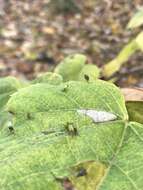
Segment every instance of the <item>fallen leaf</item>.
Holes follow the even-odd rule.
[[[129,118],[130,120],[138,122],[143,123],[143,89],[141,88],[123,88],[122,91],[125,97],[127,110],[128,110]]]
[[[128,101],[143,101],[143,89],[141,88],[123,88],[121,89],[125,97],[125,100]]]

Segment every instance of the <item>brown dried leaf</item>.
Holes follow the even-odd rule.
[[[143,89],[141,88],[123,88],[124,89],[121,89],[123,94],[124,94],[126,102],[127,101],[143,101]]]

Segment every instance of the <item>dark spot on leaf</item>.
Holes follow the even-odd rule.
[[[42,132],[44,135],[48,135],[55,132],[56,131],[42,131]]]
[[[27,117],[29,120],[33,118],[31,114],[32,113],[27,113]]]
[[[85,168],[80,168],[78,171],[77,175],[76,176],[76,177],[80,177],[88,175],[87,174],[87,172]]]
[[[14,129],[13,126],[9,126],[8,128],[11,134],[12,133],[13,134],[14,133]]]
[[[67,92],[68,88],[68,84],[67,86],[66,84],[62,90],[62,92]]]
[[[9,110],[8,112],[13,115],[15,114],[13,111]]]
[[[89,81],[89,76],[85,74],[84,73],[84,77],[87,82]]]

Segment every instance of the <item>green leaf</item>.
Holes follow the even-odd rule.
[[[143,160],[142,139],[143,127],[141,124],[128,122],[128,116],[125,105],[124,99],[119,89],[114,85],[97,79],[96,82],[68,82],[57,86],[45,84],[37,84],[21,89],[13,95],[8,102],[7,109],[13,113],[14,124],[13,131],[6,127],[1,129],[0,138],[0,166],[1,170],[0,175],[0,186],[2,190],[33,190],[38,189],[47,190],[57,190],[62,188],[60,184],[63,178],[67,177],[72,180],[74,185],[80,190],[84,190],[83,184],[87,187],[89,183],[88,190],[97,189],[108,190],[117,190],[126,189],[130,190],[137,189],[141,189],[143,180],[142,169],[141,165]],[[79,110],[86,110],[95,111],[94,114],[98,113],[98,117],[100,118],[100,122],[96,122],[90,115],[79,114]],[[102,118],[101,111],[105,113],[111,113],[117,116],[115,120],[110,119],[105,122]],[[76,175],[78,170],[81,166],[87,171],[87,178],[82,179]],[[90,169],[89,162],[93,162]],[[114,180],[118,182],[116,184]]]
[[[16,78],[12,77],[6,77],[4,78],[0,78],[0,110],[1,110],[8,100],[11,94],[12,94],[18,90],[19,87],[20,89],[20,83]]]
[[[124,189],[133,190],[142,189],[143,184],[142,171],[143,153],[142,149],[143,143],[143,125],[136,123],[131,122],[125,131],[119,146],[117,152],[111,161],[108,169],[104,179],[99,185],[96,189],[105,190],[112,190],[110,189],[119,190]]]
[[[75,80],[79,79],[78,78],[78,76],[80,72],[85,64],[87,59],[86,56],[85,56],[81,54],[74,54],[76,55],[71,55],[67,57],[60,63],[58,65],[55,69],[55,72],[61,75],[62,75],[64,81]]]
[[[49,72],[42,74],[37,77],[36,79],[31,82],[32,84],[41,83],[46,83],[54,85],[57,85],[63,82],[63,79],[61,75],[55,73]]]
[[[3,78],[0,78],[0,128],[3,128],[8,122],[9,120],[10,122],[11,118],[10,114],[6,111],[5,110],[5,106],[11,95],[19,89],[21,85],[19,81],[16,78],[12,77],[7,77]]]
[[[131,29],[134,28],[141,26],[143,23],[143,9],[141,9],[132,17],[127,26],[127,28]]]
[[[84,66],[79,74],[79,75],[78,79],[82,81],[85,81],[86,80],[85,77],[88,76],[90,81],[94,81],[98,79],[100,74],[100,69],[95,65],[89,64]]]
[[[32,85],[26,88],[23,88],[13,95],[8,103],[8,110],[14,114],[42,112],[52,110],[61,111],[66,108],[66,109],[73,110],[77,111],[77,109],[95,109],[95,107],[97,111],[105,111],[110,112],[114,114],[119,118],[125,120],[127,119],[127,114],[126,109],[124,103],[124,98],[121,94],[119,89],[112,84],[99,80],[94,83],[94,82],[87,83],[83,82],[69,82],[56,86],[44,84],[40,84]],[[88,97],[88,102],[87,100]]]

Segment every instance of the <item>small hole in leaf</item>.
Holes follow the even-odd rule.
[[[87,82],[89,82],[89,76],[85,74],[84,73],[84,77]]]
[[[14,134],[14,130],[13,126],[9,126],[8,128],[10,132],[10,133]]]

